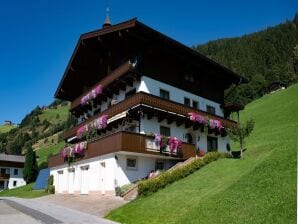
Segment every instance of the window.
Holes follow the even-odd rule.
[[[192,134],[188,133],[185,135],[185,136],[187,140],[187,142],[192,144],[193,143],[193,139]]]
[[[160,96],[161,98],[169,100],[170,98],[169,93],[170,92],[162,89],[160,89]]]
[[[207,112],[211,114],[215,114],[215,108],[209,105],[207,105]]]
[[[184,98],[184,104],[188,106],[190,106],[190,99],[185,97]]]
[[[13,185],[14,187],[17,186],[17,181],[13,181]]]
[[[155,169],[158,170],[164,170],[165,168],[165,161],[163,160],[156,160]]]
[[[160,126],[160,134],[167,137],[171,136],[171,132],[169,127]]]
[[[4,184],[5,182],[4,181],[0,181],[0,189],[4,189]]]
[[[198,102],[193,100],[192,103],[193,108],[195,109],[199,109]]]
[[[1,174],[5,174],[6,173],[6,169],[5,168],[1,168]]]
[[[126,168],[129,169],[136,170],[137,168],[137,159],[135,158],[127,158]]]
[[[14,175],[18,175],[18,169],[14,169]]]
[[[136,88],[133,88],[133,89],[125,93],[125,98],[129,98],[127,97],[134,95],[136,92]]]
[[[217,138],[213,137],[207,136],[207,151],[209,152],[213,151],[217,151],[218,145],[218,143]]]

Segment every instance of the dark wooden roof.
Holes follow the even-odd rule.
[[[116,48],[119,41],[116,37],[123,35],[121,32],[130,34],[129,39],[133,39],[129,43],[130,46],[125,46],[124,48],[130,47],[141,48],[137,45],[135,40],[139,40],[141,45],[147,45],[159,43],[162,46],[167,46],[166,50],[177,52],[183,57],[190,60],[195,64],[204,64],[205,67],[214,69],[216,77],[223,76],[221,81],[224,83],[223,90],[233,83],[237,84],[240,82],[244,83],[248,80],[241,76],[221,65],[192,49],[165,35],[149,27],[133,18],[133,19],[97,30],[90,32],[81,35],[58,87],[55,94],[56,98],[72,101],[84,92],[86,88],[90,87],[107,75],[109,72],[104,70],[101,66],[96,64],[99,59],[98,54],[102,54],[101,57],[108,58],[107,53],[103,52],[108,48],[103,44],[99,48],[96,44],[106,37],[105,41],[109,42],[110,46]],[[130,50],[124,49],[125,54]],[[86,66],[86,62],[90,64],[90,67]],[[75,68],[78,63],[79,65],[79,69]],[[127,42],[122,45],[128,45]],[[86,45],[90,46],[87,49]]]

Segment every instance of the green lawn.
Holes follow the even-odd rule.
[[[0,192],[0,197],[12,197],[29,198],[34,198],[43,196],[48,195],[44,190],[32,190],[34,183],[33,183],[20,187],[9,190],[5,190]]]
[[[41,122],[46,119],[51,123],[54,124],[58,124],[56,123],[62,122],[67,120],[67,118],[69,111],[69,106],[67,105],[65,106],[59,106],[55,109],[46,109],[39,117],[39,118]]]
[[[297,179],[296,168],[297,164],[298,108],[298,84],[286,90],[280,91],[266,96],[249,104],[241,115],[241,120],[245,120],[251,117],[256,121],[255,128],[246,145],[248,149],[245,154],[244,160],[228,159],[222,159],[212,163],[184,179],[180,180],[150,196],[137,199],[110,213],[107,218],[124,223],[203,223],[296,223],[296,195]]]
[[[0,125],[0,133],[4,133],[9,132],[12,128],[13,130],[14,126],[2,125]]]
[[[64,145],[66,143],[62,142],[60,142],[57,144],[49,147],[41,148],[40,149],[36,151],[36,155],[38,156],[38,165],[42,164],[43,162],[47,162],[48,156],[51,155],[57,154],[61,149]]]

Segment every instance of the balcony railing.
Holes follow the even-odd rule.
[[[64,139],[75,136],[78,128],[86,124],[86,123],[90,122],[104,114],[108,115],[108,119],[118,114],[135,106],[140,105],[145,105],[174,113],[182,115],[187,116],[189,112],[195,112],[203,116],[207,116],[211,119],[216,119],[221,121],[224,127],[229,127],[237,123],[231,120],[227,119],[199,110],[186,106],[182,104],[171,101],[149,94],[142,92],[138,92],[132,96],[110,107],[106,110],[90,118],[81,124],[74,127],[68,130],[64,134]]]
[[[10,178],[10,174],[8,174],[0,173],[0,179],[4,180],[5,179],[6,180]]]
[[[105,93],[105,87],[106,87],[112,83],[114,82],[133,68],[132,64],[130,62],[126,62],[113,71],[99,82],[97,83],[92,87],[87,90],[72,102],[71,105],[70,110],[74,110],[76,108],[80,106],[81,102],[81,98],[85,95],[91,90],[97,86],[100,85],[103,87]]]
[[[122,151],[152,155],[161,156],[166,156],[172,158],[182,159],[184,160],[190,157],[195,156],[195,145],[187,143],[182,143],[182,157],[178,157],[175,153],[172,154],[168,153],[160,154],[159,149],[148,146],[147,141],[152,141],[152,138],[146,136],[146,135],[135,133],[120,131],[122,132],[117,132],[110,135],[93,141],[88,144],[86,152],[82,160],[87,159],[106,154],[115,152]],[[48,163],[48,167],[53,167],[61,165],[67,163],[63,161],[61,154],[57,154],[49,158]]]

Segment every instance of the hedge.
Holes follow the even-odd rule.
[[[216,160],[220,158],[227,158],[231,156],[228,153],[210,152],[205,155],[202,159],[197,159],[193,161],[186,165],[177,168],[172,170],[172,171],[162,173],[158,177],[141,181],[138,184],[138,194],[139,196],[143,196],[156,192],[160,189],[164,188],[166,186],[191,174],[195,171],[201,168],[211,162]]]

